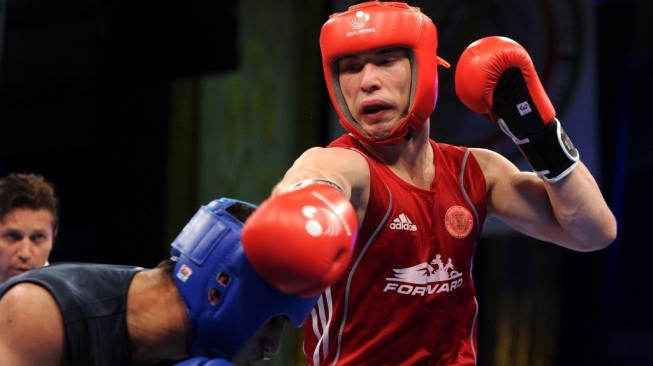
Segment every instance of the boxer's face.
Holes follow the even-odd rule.
[[[387,139],[393,127],[407,115],[410,101],[411,75],[411,68],[407,49],[399,47],[394,47],[340,57],[337,62],[340,87],[348,108],[354,119],[371,135],[380,140]]]
[[[52,249],[54,237],[53,224],[53,215],[45,209],[35,210],[18,208],[8,212],[0,223],[0,283],[5,282],[9,278],[33,269],[41,267],[45,264]]]
[[[243,348],[234,358],[231,362],[236,366],[250,365],[251,362],[262,360],[265,358],[265,353],[276,354],[279,350],[283,328],[285,320],[285,316],[276,316],[270,320],[259,329]]]

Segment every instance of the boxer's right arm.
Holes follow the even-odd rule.
[[[307,297],[318,295],[341,275],[351,258],[358,228],[356,212],[340,187],[336,183],[323,179],[304,180],[297,188],[274,195],[260,205],[244,224],[242,235],[243,248],[250,262],[259,274],[270,284],[282,292]]]
[[[335,183],[343,189],[347,198],[355,202],[356,199],[354,191],[367,184],[369,179],[369,172],[366,160],[360,154],[350,150],[341,148],[320,148],[318,147],[307,150],[295,161],[293,165],[285,174],[282,180],[276,184],[273,190],[274,195],[290,190],[301,181],[313,179],[324,179]]]
[[[340,275],[350,260],[361,214],[357,212],[362,188],[370,178],[366,160],[356,152],[341,148],[312,148],[303,153],[274,188],[271,197],[264,202],[245,223],[242,240],[246,254],[258,272],[270,283],[282,292],[309,297],[320,293]]]

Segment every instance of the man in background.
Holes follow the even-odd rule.
[[[43,176],[36,174],[12,173],[0,179],[0,284],[17,275],[46,265],[58,229],[59,215],[59,199],[54,184],[46,180]]]

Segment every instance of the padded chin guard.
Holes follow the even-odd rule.
[[[415,131],[423,127],[435,107],[438,93],[438,83],[437,66],[439,62],[437,55],[437,30],[431,19],[416,8],[400,2],[388,2],[370,1],[350,7],[348,11],[331,15],[328,21],[323,25],[320,36],[320,43],[324,73],[329,94],[343,126],[346,130],[362,141],[379,144],[395,143],[410,138]],[[412,74],[411,94],[408,115],[394,127],[388,139],[377,140],[362,129],[352,116],[345,102],[339,83],[337,61],[342,56],[397,46],[406,48],[409,52]]]
[[[188,355],[192,357],[200,356],[231,359],[237,354],[262,325],[275,316],[285,314],[295,327],[300,327],[310,312],[317,298],[303,298],[296,295],[282,293],[271,286],[253,268],[243,250],[241,239],[243,223],[226,211],[231,206],[238,203],[256,207],[248,203],[226,198],[222,198],[200,208],[172,244],[172,260],[177,262],[174,271],[174,280],[186,309],[192,330],[187,347]]]

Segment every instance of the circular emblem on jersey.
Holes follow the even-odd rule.
[[[461,206],[451,206],[447,211],[445,215],[445,226],[448,232],[453,236],[460,239],[467,237],[471,231],[473,224],[473,219],[471,213],[465,208]]]

